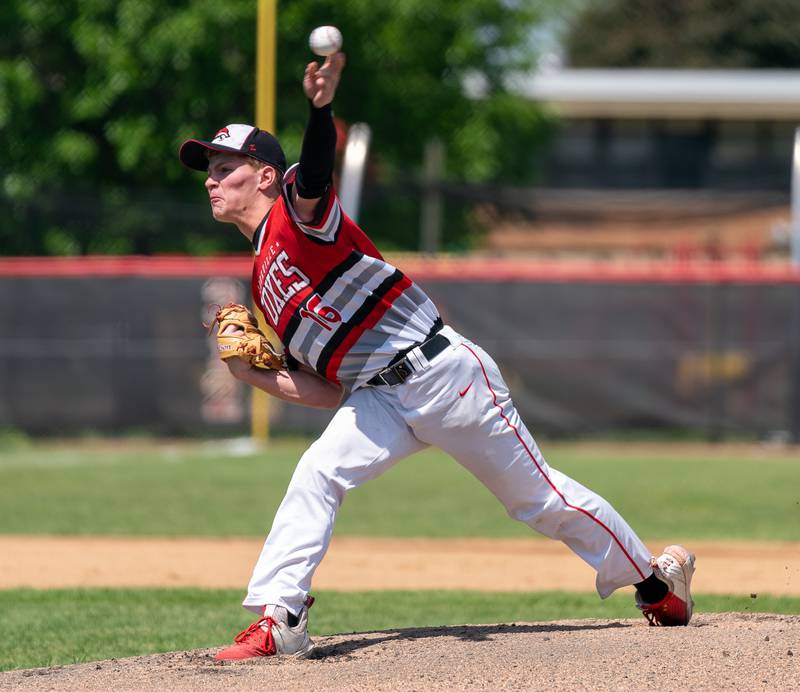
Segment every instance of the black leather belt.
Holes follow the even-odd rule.
[[[403,383],[416,369],[405,354],[400,360],[381,371],[366,383],[371,386],[379,386],[384,385],[395,386]],[[446,349],[451,343],[448,338],[437,332],[433,337],[418,345],[413,347],[409,351],[418,348],[425,357],[429,361]]]

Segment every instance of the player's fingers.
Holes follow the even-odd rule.
[[[243,334],[245,330],[234,324],[229,324],[222,330],[221,335],[228,335]]]
[[[336,69],[339,74],[343,70],[346,64],[346,55],[341,52],[337,52],[334,56],[330,56],[333,58]]]
[[[319,69],[318,74],[323,76],[332,81],[338,81],[341,74],[343,63],[343,54],[336,54],[333,56],[328,56],[323,66]],[[337,55],[341,57],[341,59],[337,59]]]
[[[320,70],[316,76],[313,83],[317,89],[326,90],[335,89],[339,81],[339,73],[324,72]]]
[[[345,54],[341,52],[338,52],[326,57],[323,67],[324,68],[331,72],[338,73],[343,69],[346,61]]]

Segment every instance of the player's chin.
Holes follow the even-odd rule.
[[[211,203],[211,212],[213,217],[216,221],[220,221],[224,222],[227,221],[224,205],[217,203]]]

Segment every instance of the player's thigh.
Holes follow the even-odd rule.
[[[338,410],[321,436],[306,451],[299,462],[292,480],[292,484],[299,484],[324,492],[329,492],[331,487],[344,492],[380,475],[398,461],[428,446],[416,438],[412,431],[392,404],[391,400],[378,390],[367,388],[355,391]]]
[[[413,427],[418,437],[450,454],[490,489],[510,511],[522,504],[527,505],[545,503],[551,500],[552,488],[548,482],[549,470],[533,438],[520,418],[511,398],[508,388],[494,360],[479,347],[468,341],[454,351],[451,361],[439,376],[439,390],[436,395],[437,406],[423,407],[423,414],[413,419]]]

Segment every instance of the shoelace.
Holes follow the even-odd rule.
[[[649,604],[641,604],[639,607],[645,617],[648,621],[650,626],[662,626],[661,617],[660,617],[669,598],[670,594],[668,593],[661,601]]]
[[[669,615],[668,610],[668,605],[671,601],[673,594],[670,592],[662,601],[642,608],[642,611],[650,626],[664,626],[663,618]]]
[[[276,651],[272,628],[275,622],[271,617],[265,617],[253,623],[247,628],[238,634],[233,641],[236,643],[242,643],[256,635],[265,634],[266,638],[264,644],[266,655],[273,655]],[[266,631],[260,626],[265,623],[266,625]]]
[[[654,611],[643,610],[643,614],[648,621],[650,626],[660,626],[661,623],[656,615]]]

